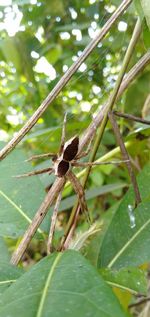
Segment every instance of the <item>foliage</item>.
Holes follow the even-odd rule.
[[[150,238],[150,222],[149,209],[150,199],[149,130],[149,126],[120,118],[117,119],[127,150],[132,158],[142,199],[142,203],[129,213],[129,205],[134,207],[134,192],[125,166],[97,166],[92,169],[87,185],[86,198],[91,218],[95,226],[90,231],[83,215],[79,216],[78,224],[71,245],[72,250],[68,250],[63,253],[59,252],[46,256],[46,243],[53,206],[40,227],[22,260],[19,268],[9,265],[10,257],[43,200],[48,189],[54,181],[54,175],[44,175],[15,180],[14,176],[33,170],[51,166],[49,160],[40,160],[32,164],[25,161],[29,156],[51,151],[57,152],[60,140],[64,112],[68,111],[67,138],[84,132],[100,105],[106,102],[115,82],[138,15],[143,19],[142,33],[131,60],[129,70],[149,48],[149,34],[150,16],[148,0],[137,0],[128,9],[103,40],[90,55],[63,90],[39,120],[30,133],[26,135],[19,147],[0,163],[0,313],[1,317],[35,316],[40,317],[55,316],[95,316],[108,317],[137,316],[142,309],[129,310],[128,306],[136,301],[136,296],[146,296],[148,264],[150,260],[149,242]],[[0,90],[1,94],[0,107],[0,149],[17,132],[30,117],[70,66],[77,58],[96,33],[106,22],[121,1],[115,0],[111,1],[85,0],[81,2],[69,0],[42,1],[30,0],[14,0],[10,5],[6,3],[1,7],[0,21],[1,31],[0,49],[1,81]],[[148,65],[130,86],[116,105],[117,110],[147,119],[150,117],[150,69]],[[63,234],[75,200],[70,184],[66,184],[59,210],[57,225],[53,245],[57,248]],[[104,158],[107,153],[110,160],[122,159],[109,122],[105,131],[102,143],[97,153],[97,158]],[[82,178],[84,171],[76,170],[78,176]]]

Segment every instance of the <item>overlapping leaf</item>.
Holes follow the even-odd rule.
[[[150,178],[150,166],[147,166],[143,171],[139,177],[138,180],[140,190],[143,201],[134,211],[133,209],[133,214],[135,225],[131,222],[129,211],[129,205],[134,205],[134,194],[132,189],[126,194],[123,200],[115,214],[110,225],[109,226],[103,240],[103,242],[99,253],[98,266],[104,267],[106,266],[110,267],[119,268],[139,265],[150,260],[150,250],[149,246],[150,238],[150,194],[149,190]]]

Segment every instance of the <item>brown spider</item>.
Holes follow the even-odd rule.
[[[34,171],[29,173],[16,176],[17,178],[36,175],[44,173],[48,173],[51,174],[52,172],[58,177],[64,178],[64,186],[67,179],[70,181],[77,195],[78,195],[80,207],[83,212],[86,211],[88,216],[88,212],[87,205],[85,199],[85,195],[84,190],[81,184],[78,179],[72,171],[72,167],[77,166],[85,167],[88,166],[92,166],[96,165],[120,163],[121,162],[106,162],[102,163],[96,162],[89,163],[91,162],[82,163],[84,162],[78,162],[79,159],[86,156],[90,150],[90,146],[88,146],[87,150],[78,154],[79,148],[79,137],[75,136],[66,142],[65,141],[66,116],[65,113],[60,147],[58,154],[50,153],[43,154],[41,155],[37,155],[33,156],[26,161],[42,158],[51,157],[53,162],[53,167]],[[52,249],[52,242],[54,233],[58,210],[61,199],[62,189],[57,197],[51,221],[50,233],[49,234],[47,246],[47,252],[50,253]]]

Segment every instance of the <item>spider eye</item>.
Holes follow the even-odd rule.
[[[80,138],[76,137],[70,142],[72,143],[68,144],[64,151],[63,155],[63,159],[67,161],[69,161],[73,160],[78,152],[79,140],[79,139]]]
[[[57,173],[58,177],[62,177],[66,175],[66,174],[69,169],[69,162],[67,162],[63,160],[58,164],[58,166]]]

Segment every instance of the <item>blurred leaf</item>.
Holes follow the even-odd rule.
[[[135,0],[134,3],[134,4],[139,16],[140,16],[141,22],[143,20],[144,16],[144,14],[141,3],[141,0]]]
[[[62,0],[55,0],[55,2],[50,1],[46,2],[46,6],[45,10],[47,14],[49,14],[53,16],[56,16],[63,15],[65,12],[64,4]]]
[[[14,66],[17,70],[20,73],[22,69],[22,62],[20,54],[16,46],[16,44],[13,38],[6,38],[8,39],[4,39],[0,40],[0,48],[2,51],[6,61],[8,63],[12,62]]]
[[[127,113],[131,113],[131,100],[134,100],[134,105],[132,113],[136,115],[141,116],[141,111],[144,104],[146,98],[149,92],[150,74],[149,72],[146,72],[140,76],[129,88],[126,94],[125,101],[125,110]]]
[[[56,45],[53,47],[48,49],[47,52],[46,54],[45,52],[45,55],[47,59],[49,62],[49,63],[54,64],[55,64],[60,57],[61,57],[62,53],[62,49],[60,45]]]
[[[72,31],[74,29],[78,29],[80,30],[89,29],[87,28],[91,25],[90,24],[89,22],[85,23],[82,23],[78,24],[74,22],[75,23],[64,25],[60,26],[62,27],[57,27],[56,30],[57,32],[61,31],[60,32],[68,31]]]
[[[141,3],[145,17],[146,18],[147,24],[150,30],[150,5],[149,0],[141,0]]]
[[[100,273],[105,280],[113,287],[122,288],[120,289],[126,290],[134,294],[141,293],[139,294],[146,295],[147,293],[147,287],[148,287],[147,283],[146,272],[142,270],[137,268],[130,267],[128,268],[124,268],[119,270],[101,269],[100,268]]]
[[[150,31],[145,22],[145,25],[143,29],[143,38],[146,49],[148,49],[149,51],[150,47]]]
[[[91,174],[91,178],[94,184],[95,185],[99,186],[103,184],[104,178],[102,173],[97,169],[98,170],[93,170]]]
[[[74,251],[66,251],[68,252],[51,255],[47,257],[34,266],[31,270],[26,273],[19,279],[7,290],[5,292],[1,298],[0,313],[1,316],[5,316],[11,313],[11,317],[27,316],[27,306],[28,308],[28,317],[37,316],[42,317],[50,315],[55,316],[76,316],[96,316],[107,317],[105,316],[120,317],[127,316],[121,307],[110,288],[106,284],[95,269],[78,253]]]

